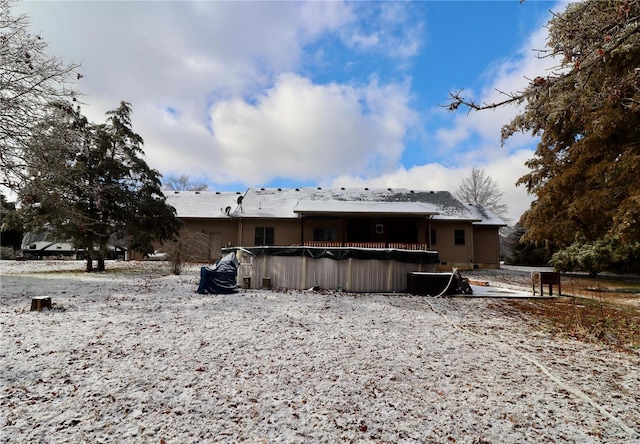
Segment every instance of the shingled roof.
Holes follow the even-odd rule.
[[[242,193],[228,192],[196,191],[171,191],[164,194],[167,196],[167,203],[175,208],[179,218],[228,218],[231,211],[237,207],[237,199]],[[228,212],[225,210],[229,208]]]
[[[435,219],[468,221],[485,225],[504,225],[503,221],[483,208],[465,204],[446,191],[419,191],[400,188],[386,189],[370,188],[320,188],[305,187],[301,188],[249,188],[245,193],[219,192],[182,192],[167,194],[167,202],[176,208],[178,217],[189,218],[297,218],[305,214],[391,214],[407,216],[429,216]]]

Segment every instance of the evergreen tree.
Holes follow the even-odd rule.
[[[13,250],[20,250],[23,233],[22,228],[16,216],[16,207],[14,202],[8,202],[4,194],[0,193],[0,246],[10,248]]]
[[[640,37],[640,0],[614,1],[587,0],[568,5],[565,11],[555,16],[549,23],[548,47],[540,56],[556,58],[561,63],[551,74],[537,76],[523,92],[511,94],[504,102],[479,106],[453,92],[450,110],[465,104],[474,109],[494,108],[507,103],[524,103],[524,110],[502,129],[503,141],[518,132],[532,133],[540,138],[534,157],[527,162],[530,172],[518,181],[538,198],[520,220],[526,230],[523,239],[533,243],[545,243],[559,249],[577,252],[591,249],[606,250],[619,264],[623,255],[630,261],[639,256],[640,222]]]
[[[517,223],[512,232],[508,234],[504,240],[505,248],[508,252],[505,258],[505,263],[509,265],[522,265],[539,266],[548,265],[551,255],[549,251],[543,246],[538,246],[528,241],[521,240],[526,233],[525,229]]]
[[[77,248],[85,249],[87,253],[87,271],[91,271],[94,257],[98,260],[98,270],[104,270],[104,262],[110,244],[117,239],[144,253],[152,252],[152,242],[170,238],[179,230],[174,208],[167,205],[162,191],[159,173],[148,166],[142,157],[142,138],[131,129],[131,105],[122,101],[117,109],[107,112],[106,124],[95,125],[69,107],[55,107],[38,129],[37,135],[28,146],[28,154],[39,161],[38,167],[30,169],[29,179],[19,194],[23,205],[22,213],[31,228],[47,226],[61,239],[71,239]]]

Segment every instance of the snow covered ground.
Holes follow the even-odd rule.
[[[199,266],[189,266],[181,276],[168,275],[161,263],[107,263],[107,273],[83,273],[83,262],[0,262],[0,381],[0,443],[112,442],[143,443],[240,442],[393,442],[477,443],[530,442],[621,443],[638,442],[640,429],[640,357],[552,336],[543,324],[536,328],[498,298],[430,298],[407,295],[341,294],[330,292],[243,291],[230,295],[198,295]],[[32,296],[52,296],[53,310],[29,312]]]

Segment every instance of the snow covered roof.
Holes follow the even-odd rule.
[[[301,214],[384,214],[406,215],[421,216],[427,216],[439,214],[432,205],[422,203],[400,202],[374,202],[352,201],[316,201],[300,200],[294,209],[294,213]]]
[[[478,225],[493,226],[507,226],[507,223],[500,217],[495,214],[489,210],[480,205],[468,204],[469,211],[475,212],[480,221],[475,223]]]
[[[293,189],[271,188],[249,188],[242,201],[242,205],[232,212],[232,216],[263,218],[263,217],[286,218],[295,218],[302,214],[320,213],[324,210],[329,213],[354,214],[387,214],[440,215],[443,219],[478,220],[477,215],[469,210],[467,206],[445,191],[417,191],[400,188],[396,189],[342,188],[322,189],[324,188],[297,188]]]
[[[176,208],[178,217],[185,218],[297,218],[302,215],[321,214],[352,214],[393,215],[432,217],[437,220],[458,220],[491,225],[504,225],[503,221],[481,208],[465,204],[446,191],[420,191],[401,188],[371,188],[337,188],[304,187],[300,188],[250,188],[244,193],[204,191],[200,192],[184,191],[167,194],[167,202]]]
[[[228,218],[229,216],[225,210],[229,207],[229,214],[237,205],[237,199],[242,193],[230,192],[196,191],[170,191],[165,194],[167,198],[167,203],[175,208],[179,218]]]

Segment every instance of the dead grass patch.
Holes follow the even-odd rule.
[[[640,348],[640,310],[624,303],[614,302],[610,297],[606,300],[602,299],[570,296],[550,299],[507,300],[508,305],[520,312],[529,314],[532,322],[539,327],[541,320],[552,335],[563,335],[587,342],[605,343],[617,350],[639,352]]]

